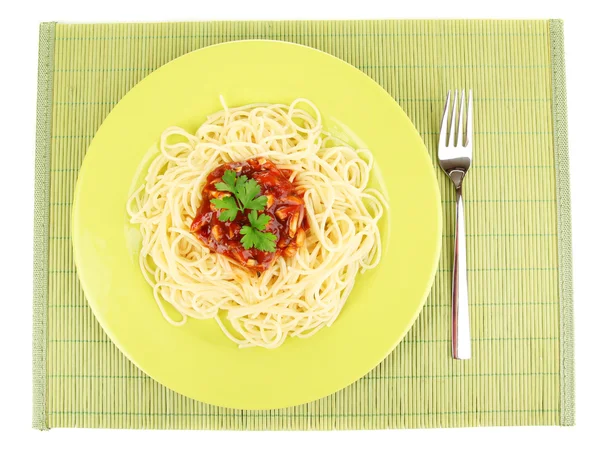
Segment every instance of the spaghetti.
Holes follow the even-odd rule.
[[[376,267],[381,257],[381,240],[378,223],[388,205],[379,190],[367,187],[374,160],[369,150],[352,148],[323,131],[320,112],[309,100],[299,99],[290,104],[256,104],[235,108],[227,108],[209,117],[193,135],[178,127],[169,127],[161,136],[159,154],[151,163],[143,184],[131,196],[127,208],[132,223],[139,224],[142,238],[139,260],[144,277],[153,288],[156,301],[166,320],[175,325],[183,325],[188,318],[215,319],[225,334],[241,347],[261,346],[267,348],[277,348],[290,336],[308,337],[334,322],[351,292],[357,274]],[[307,228],[303,244],[292,257],[280,256],[258,277],[223,254],[212,252],[189,229],[202,202],[202,191],[211,172],[218,166],[259,157],[267,158],[286,174],[303,197]],[[170,303],[181,315],[180,319],[169,317],[163,302]],[[313,110],[314,117],[305,110],[301,104]]]

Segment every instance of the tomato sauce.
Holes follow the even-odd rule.
[[[256,158],[245,161],[229,163],[220,166],[210,173],[205,186],[202,191],[202,201],[190,229],[208,249],[225,256],[250,270],[260,272],[268,269],[279,256],[293,257],[300,246],[304,243],[308,227],[303,199],[296,188],[289,180],[292,171],[279,168],[272,162],[264,158]],[[255,248],[245,249],[241,242],[242,236],[240,232],[243,226],[250,225],[247,216],[250,211],[239,212],[234,220],[223,222],[218,219],[221,212],[210,201],[230,194],[217,190],[214,185],[222,181],[222,177],[227,170],[234,170],[238,177],[244,175],[256,181],[261,189],[260,194],[267,197],[267,208],[257,213],[269,215],[270,220],[263,232],[270,232],[276,236],[276,252],[261,251]]]

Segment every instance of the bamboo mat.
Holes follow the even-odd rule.
[[[573,342],[568,153],[562,21],[474,21],[452,20],[448,21],[367,21],[235,22],[70,25],[43,23],[40,32],[35,204],[34,343],[34,428],[62,427],[205,429],[361,429],[454,427],[488,425],[574,425]],[[289,41],[315,47],[350,62],[380,83],[408,113],[435,158],[437,133],[447,88],[472,87],[475,94],[475,162],[466,185],[466,216],[473,350],[471,361],[453,361],[450,356],[450,271],[440,269],[423,312],[404,340],[382,364],[352,386],[316,402],[287,409],[267,411],[241,411],[215,407],[185,398],[156,383],[130,363],[107,338],[88,307],[75,271],[70,236],[70,211],[77,174],[93,135],[113,107],[134,85],[158,67],[187,52],[223,41],[260,38]],[[445,217],[441,268],[451,268],[454,196],[449,180],[438,170]]]

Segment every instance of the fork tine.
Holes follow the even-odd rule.
[[[472,91],[470,88],[469,93],[467,116],[466,139],[465,146],[471,145],[473,137],[473,98]]]
[[[457,103],[458,105],[458,90],[455,90],[455,91],[452,116],[451,121],[449,139],[448,146],[451,147],[456,147],[455,133],[456,129]]]
[[[439,141],[439,147],[446,147],[447,143],[447,131],[448,119],[449,109],[451,94],[451,90],[449,90],[447,96],[443,114],[440,128]]]
[[[457,137],[457,146],[465,146],[464,139],[464,116],[465,110],[464,112],[465,96],[465,91],[463,88],[461,95],[459,113]]]

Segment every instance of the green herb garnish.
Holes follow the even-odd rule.
[[[238,212],[245,212],[245,210],[251,210],[248,217],[251,226],[243,226],[240,232],[243,236],[241,242],[245,249],[255,248],[261,251],[275,252],[276,235],[263,231],[271,218],[265,214],[258,215],[256,210],[263,210],[267,203],[267,197],[263,195],[256,197],[260,192],[260,187],[255,179],[248,179],[246,175],[237,177],[236,172],[232,170],[227,170],[222,177],[222,182],[215,184],[216,190],[224,192],[229,192],[233,195],[217,199],[212,199],[211,202],[218,208],[222,210],[218,218],[221,222],[232,221],[237,217]]]
[[[249,249],[253,247],[261,251],[270,252],[275,252],[276,237],[274,234],[267,232],[261,232],[264,230],[270,219],[269,215],[261,214],[259,217],[256,210],[252,210],[248,216],[251,225],[242,227],[240,232],[243,236],[241,242],[245,249]]]
[[[235,220],[238,212],[238,207],[236,202],[234,198],[230,196],[219,199],[212,199],[211,202],[218,208],[223,210],[219,216],[219,220],[223,222]]]

